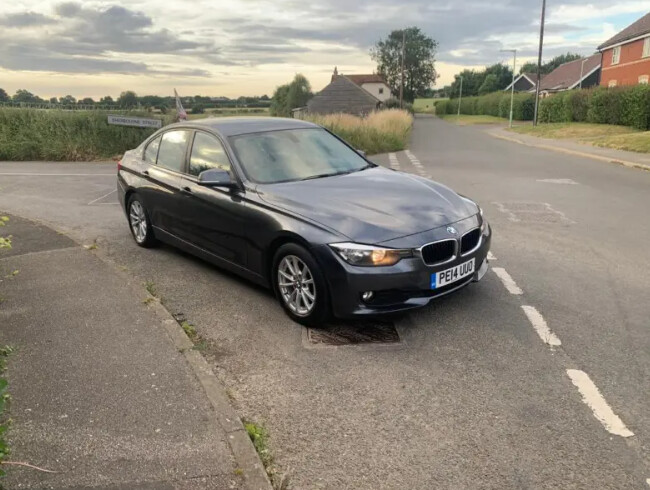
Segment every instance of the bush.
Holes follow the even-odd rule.
[[[529,121],[533,119],[534,115],[535,98],[533,94],[522,93],[520,94],[515,93],[513,103],[513,119],[523,121]]]
[[[567,92],[564,99],[565,109],[564,109],[566,118],[570,121],[575,122],[585,122],[587,119],[587,113],[590,101],[591,90],[572,90]]]
[[[621,91],[627,89],[609,88],[600,87],[593,91],[587,113],[587,118],[588,122],[606,124],[620,124],[621,120]]]
[[[477,110],[479,115],[488,115],[498,117],[499,115],[499,110],[500,102],[503,97],[503,94],[499,92],[494,93],[490,94],[479,97],[477,104]]]
[[[404,149],[408,141],[413,121],[413,117],[407,111],[398,109],[389,109],[371,113],[367,117],[363,118],[348,114],[310,115],[308,119],[323,126],[346,141],[353,147],[364,151],[369,154],[397,151]]]
[[[191,111],[192,114],[202,114],[206,111],[205,110],[204,106],[200,104],[195,104],[197,105],[192,106]]]
[[[460,110],[461,114],[470,115],[487,115],[497,117],[509,118],[511,96],[510,92],[495,92],[484,96],[474,97],[467,97],[462,99]],[[513,119],[518,120],[532,120],[534,112],[534,95],[525,93],[515,93],[513,100]],[[456,114],[458,110],[458,99],[449,99],[451,100],[437,102],[435,105],[437,114],[443,115],[448,114]]]
[[[642,130],[646,130],[650,129],[650,85],[637,85],[621,91],[620,98],[621,109],[620,114],[621,119],[620,124]]]
[[[0,108],[0,160],[39,160],[70,161],[91,160],[119,156],[127,150],[135,148],[147,137],[153,133],[155,129],[108,125],[106,111],[71,111],[36,109]],[[128,115],[152,117],[148,114],[135,112]],[[172,117],[166,116],[163,120],[163,125],[172,122]]]
[[[546,123],[570,122],[570,117],[565,110],[565,106],[564,101],[565,97],[565,93],[561,92],[541,99],[539,109],[539,122]]]

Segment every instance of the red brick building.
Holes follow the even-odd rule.
[[[643,17],[598,47],[599,51],[602,53],[601,86],[609,87],[625,85],[634,85],[644,83],[649,83],[650,73],[650,12]]]

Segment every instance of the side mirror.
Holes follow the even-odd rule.
[[[359,154],[364,158],[366,158],[366,152],[362,150],[356,149],[358,150],[356,150],[358,154]]]
[[[204,171],[199,174],[198,179],[198,184],[204,186],[211,186],[226,187],[231,188],[236,186],[236,182],[232,178],[229,172],[221,169],[210,169]]]

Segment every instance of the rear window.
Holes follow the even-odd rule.
[[[144,160],[148,163],[153,165],[157,163],[156,162],[158,151],[161,139],[161,135],[150,142],[146,148],[144,155]]]
[[[190,133],[188,130],[179,130],[175,131],[170,131],[163,134],[158,153],[157,164],[162,167],[178,172],[182,172],[184,165],[186,149]]]

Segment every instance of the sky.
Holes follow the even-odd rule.
[[[342,74],[372,73],[375,67],[369,55],[370,47],[396,29],[415,25],[439,43],[435,66],[439,74],[437,88],[449,83],[462,68],[477,68],[498,62],[511,62],[512,55],[499,50],[517,48],[520,61],[536,59],[541,0],[203,0],[127,0],[67,2],[47,0],[4,0],[0,14],[0,87],[12,94],[21,87],[43,97],[72,95],[78,98],[116,96],[124,90],[134,90],[140,95],[172,95],[175,87],[181,95],[239,96],[272,95],[275,87],[291,80],[297,72],[306,75],[316,92],[327,84],[335,65]],[[569,51],[591,55],[601,43],[649,11],[649,0],[548,0],[544,59]]]

